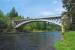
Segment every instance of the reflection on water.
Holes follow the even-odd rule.
[[[20,34],[16,33],[6,34],[1,34],[0,37],[0,50],[55,50],[54,45],[54,44],[58,39],[59,41],[60,35],[60,33],[58,32],[38,32],[40,33],[36,32],[38,33],[18,33]]]

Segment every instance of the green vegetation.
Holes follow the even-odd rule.
[[[0,32],[2,32],[2,28],[3,29],[7,28],[7,23],[4,22],[8,22],[7,21],[2,11],[0,9]]]
[[[63,33],[63,39],[58,42],[55,47],[56,47],[57,50],[75,50],[75,31],[69,31],[71,32],[67,32]]]
[[[12,29],[12,21],[14,20],[18,20],[22,19],[22,17],[18,15],[18,14],[15,9],[16,8],[12,8],[12,10],[8,13],[6,14],[8,15],[4,15],[4,14],[0,9],[0,32],[4,32],[9,31]]]

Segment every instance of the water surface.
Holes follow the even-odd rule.
[[[59,32],[35,32],[33,33],[9,33],[1,34],[0,37],[0,50],[55,50],[54,43],[55,45],[55,42],[59,40],[61,35],[60,34]]]

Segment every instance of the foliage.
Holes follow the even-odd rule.
[[[24,19],[20,16],[18,16],[18,14],[15,9],[14,6],[11,11],[6,15],[4,15],[4,14],[0,9],[0,30],[6,29],[11,30],[12,28],[12,21],[17,20],[19,20]]]
[[[4,17],[4,15],[2,11],[0,9],[0,19]]]
[[[57,42],[55,46],[57,50],[75,50],[75,32],[73,31],[69,31],[71,32],[67,32],[63,33],[63,35],[64,39],[58,42]]]
[[[68,17],[67,21],[68,20],[71,21],[65,24],[69,25],[67,24],[69,23],[70,26],[67,26],[69,29],[70,30],[75,30],[74,24],[75,26],[74,21],[75,23],[75,0],[63,0],[63,6],[66,10],[66,12],[62,15],[67,15]],[[66,22],[66,21],[65,20],[65,22]]]
[[[71,11],[75,10],[74,7],[75,9],[75,0],[63,0],[63,7],[65,7],[67,11]]]
[[[15,9],[14,6],[11,11],[7,14],[8,17],[13,18],[18,16],[18,14]]]
[[[2,11],[0,9],[0,28],[5,28],[6,26],[6,22],[5,24],[6,20],[5,17]]]

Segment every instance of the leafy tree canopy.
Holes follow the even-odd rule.
[[[11,11],[6,15],[11,18],[19,16],[18,15],[18,14],[15,9],[14,6]]]
[[[4,16],[3,12],[0,10],[0,19],[1,21]]]
[[[75,0],[63,0],[63,8],[64,6],[66,10],[71,12],[75,11]]]

